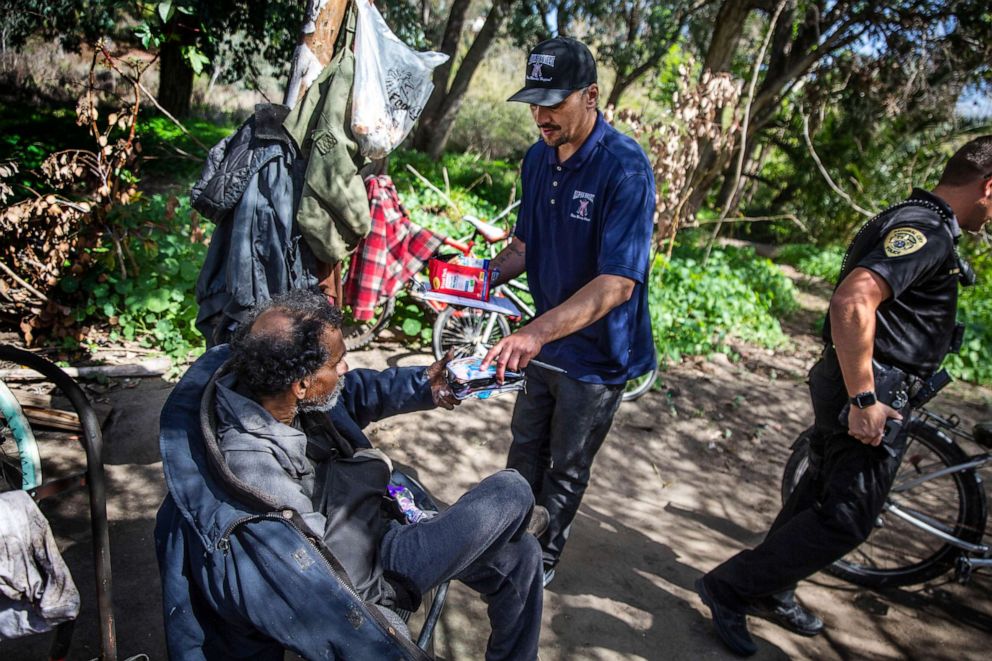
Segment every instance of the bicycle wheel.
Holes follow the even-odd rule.
[[[440,313],[434,324],[432,343],[435,356],[439,361],[449,349],[453,349],[455,358],[482,354],[501,339],[510,334],[510,328],[505,316],[473,308],[456,308],[449,306]],[[494,314],[495,320],[490,333],[486,333],[490,318]]]
[[[829,567],[829,572],[854,584],[872,588],[898,587],[920,583],[936,578],[950,569],[960,552],[956,547],[896,515],[894,507],[915,519],[970,543],[981,542],[986,522],[986,495],[974,469],[950,473],[920,482],[917,478],[968,461],[968,456],[939,430],[915,420],[909,435],[907,450],[887,500],[887,505],[876,521],[874,531],[862,545]],[[782,492],[785,499],[798,483],[808,466],[809,437],[813,429],[807,429],[799,438],[784,471]]]
[[[658,374],[658,370],[656,366],[648,373],[630,380],[626,383],[624,392],[622,397],[622,401],[632,401],[641,397],[649,391],[654,384]],[[655,364],[657,365],[657,351],[655,349]]]
[[[390,297],[381,305],[376,307],[376,313],[372,320],[366,321],[346,321],[342,328],[346,350],[351,351],[363,348],[372,342],[387,326],[395,311],[395,297]]]

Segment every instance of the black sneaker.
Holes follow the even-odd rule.
[[[758,647],[748,631],[745,614],[727,607],[715,600],[705,585],[704,578],[695,580],[694,586],[697,593],[705,605],[710,609],[712,618],[717,634],[726,646],[734,653],[741,656],[750,656],[758,652]]]
[[[550,522],[550,516],[548,511],[544,506],[536,505],[533,508],[530,520],[525,531],[536,537],[540,537],[547,529]]]
[[[813,613],[800,604],[795,598],[790,599],[785,602],[769,597],[753,602],[747,609],[748,614],[768,620],[794,633],[804,636],[813,637],[824,631],[824,622]]]

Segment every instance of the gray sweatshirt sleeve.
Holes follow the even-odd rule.
[[[315,511],[310,496],[307,492],[302,481],[292,477],[280,463],[274,455],[269,452],[250,450],[226,450],[223,454],[228,467],[239,479],[265,494],[281,507],[293,509],[300,513],[307,524],[316,535],[323,537],[326,520],[323,515]]]

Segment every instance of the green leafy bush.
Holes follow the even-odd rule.
[[[965,324],[965,341],[959,354],[950,354],[945,360],[944,365],[955,378],[987,385],[992,384],[992,362],[988,359],[992,351],[992,256],[987,251],[980,253],[973,243],[963,242],[965,251],[978,277],[978,282],[975,286],[959,289],[958,320]]]
[[[658,256],[652,268],[649,293],[649,304],[655,341],[663,361],[678,363],[684,355],[702,355],[728,351],[727,339],[735,337],[766,347],[780,347],[788,343],[777,318],[796,310],[793,284],[771,261],[757,256],[752,249],[723,248],[714,250],[704,268],[701,249],[690,245],[678,247],[669,262]]]
[[[156,195],[118,210],[118,227],[128,228],[127,252],[128,276],[122,275],[116,255],[106,247],[91,251],[90,258],[94,264],[81,277],[67,276],[59,284],[67,295],[77,294],[81,302],[74,307],[77,322],[93,319],[107,323],[110,329],[108,339],[112,344],[122,339],[135,340],[160,349],[178,364],[202,351],[203,339],[193,325],[197,311],[194,293],[195,283],[206,254],[207,245],[203,238],[213,230],[210,224],[194,227],[188,197],[179,198]]]
[[[823,247],[810,244],[789,244],[780,247],[775,257],[775,261],[793,266],[799,271],[804,274],[821,278],[834,284],[839,276],[841,264],[846,250],[840,246],[831,246]]]

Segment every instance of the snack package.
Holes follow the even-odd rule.
[[[433,258],[429,260],[428,270],[431,290],[435,292],[454,295],[484,301],[489,301],[489,260],[485,259],[461,257],[450,262]]]
[[[460,400],[471,398],[486,399],[503,393],[524,390],[526,385],[526,378],[523,373],[506,371],[503,384],[498,383],[496,379],[496,366],[492,364],[485,371],[481,367],[481,358],[475,357],[465,357],[450,361],[446,367],[446,378],[453,395]]]
[[[432,518],[437,515],[437,512],[420,509],[416,504],[413,495],[408,488],[400,485],[390,484],[387,487],[387,491],[390,497],[394,498],[407,521],[411,523],[415,523]]]

